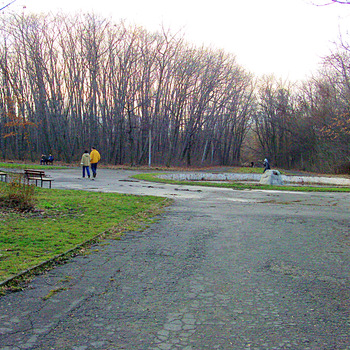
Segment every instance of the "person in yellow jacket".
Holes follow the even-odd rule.
[[[91,168],[93,174],[93,178],[95,178],[97,174],[97,165],[101,158],[99,152],[94,148],[96,147],[92,147],[91,150],[90,156]]]

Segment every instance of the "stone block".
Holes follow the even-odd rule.
[[[262,175],[259,182],[260,184],[277,185],[283,185],[283,182],[282,177],[279,171],[277,170],[266,170]]]

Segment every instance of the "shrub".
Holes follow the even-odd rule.
[[[10,176],[10,182],[2,187],[0,193],[0,207],[5,207],[15,209],[22,211],[29,211],[34,209],[36,200],[35,193],[36,186],[27,184],[23,180],[23,176],[18,174],[14,174]]]

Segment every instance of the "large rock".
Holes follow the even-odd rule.
[[[260,184],[275,185],[283,185],[283,183],[281,175],[279,171],[277,170],[266,170],[262,175],[259,182]]]

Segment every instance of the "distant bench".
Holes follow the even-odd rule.
[[[7,173],[3,172],[0,172],[0,180],[3,181],[7,182]]]
[[[40,181],[41,188],[42,186],[43,188],[43,183],[46,182],[50,183],[49,184],[49,188],[51,188],[51,182],[54,181],[53,179],[46,176],[44,171],[40,170],[25,169],[24,172],[24,176],[25,180],[29,183],[31,181],[35,181],[36,186],[38,186],[38,181]]]

